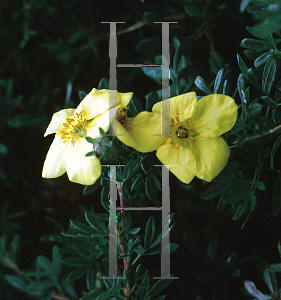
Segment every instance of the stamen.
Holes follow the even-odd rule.
[[[71,142],[73,146],[75,142],[79,137],[85,137],[87,134],[85,127],[87,121],[86,119],[86,115],[84,111],[80,111],[82,112],[77,113],[76,112],[72,118],[66,118],[66,122],[62,124],[64,127],[61,133],[62,135],[63,143],[67,142]]]

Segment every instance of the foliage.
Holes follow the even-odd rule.
[[[0,213],[0,299],[70,299],[129,299],[133,300],[190,299],[237,299],[280,299],[280,246],[281,174],[280,148],[281,140],[281,71],[281,0],[243,0],[239,2],[227,0],[183,0],[81,1],[13,0],[0,3],[1,24],[0,95],[0,180],[1,190]],[[134,207],[162,207],[162,171],[155,152],[141,153],[108,136],[87,142],[97,143],[107,149],[100,158],[103,175],[92,185],[83,187],[69,182],[66,176],[54,179],[41,179],[43,162],[53,138],[43,136],[53,114],[62,109],[77,107],[82,99],[94,88],[109,89],[109,22],[117,21],[117,64],[146,64],[155,66],[137,67],[117,67],[118,92],[134,92],[128,108],[128,116],[133,117],[144,110],[151,112],[153,105],[161,100],[162,71],[169,71],[169,97],[195,91],[199,99],[206,95],[219,93],[233,97],[238,105],[238,119],[232,130],[223,135],[231,150],[228,163],[222,172],[209,183],[196,178],[189,184],[183,184],[170,172],[170,219],[169,226],[171,275],[180,278],[175,280],[161,278],[161,243],[162,234],[160,210],[117,211],[117,279],[107,279],[109,262],[110,165],[117,165],[116,174],[118,197],[117,206]],[[170,62],[162,56],[161,41],[161,23],[170,21]],[[88,156],[97,155],[93,150]]]

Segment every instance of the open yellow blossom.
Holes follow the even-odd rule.
[[[102,128],[104,132],[107,132],[116,115],[117,110],[119,106],[127,106],[132,96],[132,93],[119,93],[116,91],[102,90],[98,90],[94,88],[80,103],[76,109],[64,109],[54,114],[44,136],[55,133],[55,138],[49,150],[43,167],[42,176],[46,178],[53,178],[58,177],[66,172],[70,181],[86,185],[91,185],[98,179],[101,174],[101,165],[99,160],[95,155],[87,157],[85,155],[89,152],[93,151],[93,144],[89,143],[85,138],[87,136],[94,139],[100,136],[99,128]],[[110,101],[110,93],[114,93],[114,97],[118,102]]]
[[[137,148],[140,151],[147,152],[147,144],[151,144],[155,146],[159,143],[156,155],[162,163],[169,166],[170,171],[176,175],[181,181],[187,184],[196,176],[206,181],[210,181],[220,173],[225,166],[228,160],[230,151],[228,145],[220,135],[228,131],[234,126],[237,116],[237,106],[232,98],[228,96],[217,94],[209,95],[202,98],[198,101],[196,94],[192,92],[165,100],[163,101],[169,101],[170,109],[170,136],[151,135],[153,131],[159,132],[160,125],[155,124],[156,119],[159,120],[162,113],[162,102],[158,102],[153,106],[152,113],[144,112],[137,116],[143,120],[142,127],[138,128],[138,133],[145,142],[145,146]]]

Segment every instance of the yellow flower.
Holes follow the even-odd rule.
[[[132,96],[132,93],[119,93],[115,91],[93,89],[80,103],[76,109],[64,109],[54,114],[44,136],[55,133],[55,138],[49,150],[43,167],[42,176],[46,178],[53,178],[58,177],[66,172],[70,181],[86,185],[91,185],[98,179],[101,174],[101,165],[99,159],[95,156],[85,157],[87,153],[93,151],[93,145],[84,138],[87,136],[94,139],[100,136],[99,127],[107,132],[116,115],[116,112],[119,106],[127,106]],[[111,104],[110,97],[111,92],[118,101]]]
[[[138,151],[147,152],[147,145],[151,144],[155,146],[159,144],[156,155],[162,163],[169,166],[170,171],[176,175],[181,181],[187,184],[196,176],[207,181],[211,181],[216,176],[220,173],[227,163],[229,156],[229,148],[227,143],[219,136],[228,131],[234,126],[237,116],[237,106],[232,98],[228,96],[216,94],[206,96],[197,101],[196,93],[192,92],[165,100],[163,101],[169,101],[170,109],[170,136],[161,136],[151,134],[154,132],[159,132],[161,127],[161,123],[155,124],[156,119],[159,120],[162,113],[162,102],[158,102],[153,106],[152,113],[144,112],[137,116],[143,120],[142,127],[138,128],[138,134],[145,143],[143,147],[139,147]]]

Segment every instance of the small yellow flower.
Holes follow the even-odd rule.
[[[95,156],[85,157],[87,153],[93,151],[93,145],[84,138],[87,136],[94,139],[100,136],[99,128],[102,128],[104,132],[108,131],[110,125],[115,118],[117,110],[121,105],[123,107],[128,105],[133,93],[119,93],[115,91],[93,89],[81,102],[76,109],[64,109],[54,114],[44,136],[55,133],[55,138],[49,150],[43,167],[42,176],[46,178],[55,178],[60,176],[66,172],[70,181],[86,185],[91,185],[98,179],[101,174],[101,165],[99,159]],[[110,93],[114,93],[117,102],[117,106],[111,103],[110,98]]]
[[[234,126],[237,116],[237,106],[232,98],[228,96],[216,94],[206,96],[197,101],[196,93],[192,92],[165,100],[163,101],[169,101],[170,109],[170,136],[161,136],[152,134],[161,130],[161,121],[156,124],[156,120],[159,121],[162,114],[162,102],[158,102],[153,106],[152,113],[147,112],[143,112],[135,118],[141,119],[136,123],[143,125],[138,130],[138,140],[144,141],[144,145],[136,149],[142,152],[154,151],[148,149],[147,145],[153,145],[157,150],[156,155],[162,163],[169,166],[170,171],[176,175],[181,181],[187,184],[196,176],[209,182],[220,173],[227,163],[229,156],[229,148],[227,143],[219,136],[228,131]]]

